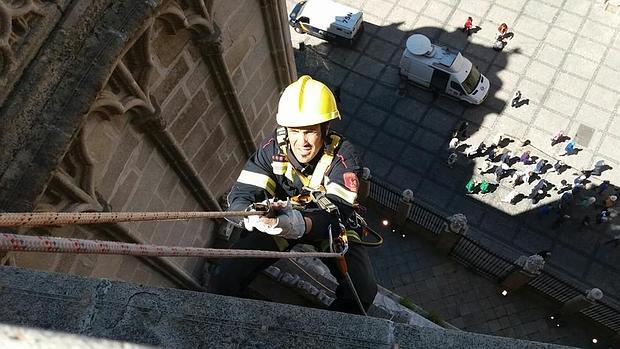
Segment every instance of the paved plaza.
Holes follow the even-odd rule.
[[[601,345],[605,344],[607,338],[598,334],[596,329],[588,328],[583,321],[572,318],[564,318],[560,327],[548,317],[559,310],[553,304],[531,291],[523,290],[505,297],[500,295],[501,288],[494,282],[484,278],[455,261],[438,254],[436,248],[427,241],[417,235],[408,235],[404,237],[399,233],[392,233],[390,226],[386,228],[381,226],[379,217],[370,214],[369,223],[378,228],[386,241],[381,248],[369,249],[378,283],[402,296],[410,298],[414,303],[429,312],[433,312],[443,320],[465,331],[588,348],[592,345],[591,338],[598,338]]]
[[[620,232],[620,218],[601,224],[594,223],[600,204],[620,186],[620,29],[620,16],[605,12],[602,0],[513,0],[504,2],[443,0],[387,1],[348,1],[351,6],[364,10],[365,31],[352,49],[340,47],[291,31],[299,74],[307,73],[338,89],[343,120],[334,127],[353,141],[373,175],[401,189],[411,188],[417,197],[446,215],[460,212],[467,215],[473,236],[512,258],[545,250],[553,251],[546,268],[555,270],[584,284],[601,288],[608,297],[620,299],[620,249],[604,242]],[[413,33],[424,33],[435,43],[444,44],[461,51],[491,81],[491,90],[486,101],[480,106],[472,106],[401,83],[397,68],[405,41]],[[493,181],[494,173],[480,174],[486,166],[485,157],[469,158],[461,156],[452,168],[447,166],[448,146],[452,131],[464,120],[470,123],[466,144],[476,147],[481,141],[491,145],[501,135],[512,140],[505,147],[518,157],[526,149],[539,159],[547,159],[552,166],[558,158],[571,167],[560,174],[549,169],[540,176],[553,185],[547,196],[535,204],[527,196],[515,205],[501,201],[513,189],[509,178],[502,179],[492,193],[466,194],[465,185],[471,179]],[[545,215],[539,213],[539,206],[559,203],[562,178],[571,184],[582,169],[591,169],[597,160],[603,160],[610,167],[600,175],[588,178],[588,188],[609,180],[613,185],[600,195],[588,190],[576,196],[566,213],[570,218],[561,223],[555,210]],[[491,49],[498,25],[506,22],[514,37],[500,53]],[[577,154],[562,156],[567,140],[552,147],[550,139],[560,129],[576,143]],[[468,38],[460,29],[469,15],[482,29]],[[530,104],[512,108],[509,102],[517,89]],[[529,195],[536,182],[515,187],[525,196]],[[590,195],[597,196],[597,203],[582,208],[579,203]],[[591,219],[590,226],[582,226],[581,221],[587,214]],[[300,41],[306,44],[306,50],[298,51]],[[521,147],[524,140],[530,140],[530,145]]]

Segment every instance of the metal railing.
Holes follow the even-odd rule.
[[[540,292],[562,303],[563,303],[579,295],[583,295],[583,291],[570,283],[548,272],[543,270],[540,275],[531,280],[528,285]]]
[[[378,203],[385,207],[396,211],[401,198],[401,195],[394,190],[387,184],[372,177],[370,181],[370,186],[369,197]]]
[[[512,261],[489,250],[483,246],[478,242],[471,239],[466,236],[462,236],[456,244],[450,253],[452,257],[462,264],[477,271],[485,276],[498,282],[502,280],[512,271],[518,267]]]
[[[511,272],[521,267],[509,259],[493,251],[481,243],[466,236],[462,236],[449,253],[455,260],[488,278],[500,282]],[[578,286],[544,269],[540,275],[529,281],[528,285],[541,294],[553,300],[562,304],[580,295],[585,295],[586,286]],[[620,334],[620,305],[608,298],[603,298],[590,307],[580,311],[581,314],[595,322],[615,332]],[[418,225],[437,235],[443,231],[447,223],[446,217],[429,207],[414,199],[407,218],[410,222]],[[395,188],[384,182],[371,177],[370,182],[369,198],[384,207],[396,212],[402,197]]]

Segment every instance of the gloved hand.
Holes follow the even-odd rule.
[[[279,236],[288,239],[297,239],[303,236],[305,232],[305,220],[300,212],[292,208],[290,201],[279,201],[272,203],[272,207],[277,215],[275,219],[257,215],[244,218],[244,227],[248,230],[256,229],[267,234]]]
[[[263,216],[257,215],[252,215],[243,218],[243,226],[246,230],[251,231],[256,228],[261,231],[265,231],[263,230],[268,228],[262,223],[260,219]],[[257,211],[253,208],[253,204],[248,207],[245,211],[248,212]],[[264,200],[259,204],[270,205],[270,200]]]

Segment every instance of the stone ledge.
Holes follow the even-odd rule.
[[[399,324],[386,320],[261,301],[241,299],[183,290],[149,287],[126,283],[0,266],[0,322],[82,335],[156,346],[177,348],[218,347],[286,348],[295,347],[318,348],[346,347],[391,348],[395,347],[436,348],[565,348],[561,346],[482,335],[460,331],[428,328]]]

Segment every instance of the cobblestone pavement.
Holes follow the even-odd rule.
[[[417,197],[446,214],[461,212],[467,215],[474,236],[511,257],[547,250],[553,251],[548,266],[585,284],[603,289],[607,297],[620,299],[620,249],[603,243],[620,231],[620,224],[594,224],[597,208],[570,208],[571,219],[559,226],[555,212],[539,217],[537,207],[559,201],[558,187],[561,179],[572,180],[580,169],[590,169],[597,160],[603,159],[611,168],[598,177],[589,178],[594,185],[608,179],[613,186],[597,199],[599,203],[620,185],[620,83],[620,16],[605,12],[602,0],[545,0],[477,1],[439,0],[391,1],[369,0],[348,2],[364,11],[365,31],[353,49],[338,47],[308,36],[291,32],[294,46],[303,41],[308,49],[295,52],[299,73],[308,73],[340,90],[340,107],[344,119],[334,127],[353,140],[374,175],[402,189],[411,188]],[[501,134],[508,135],[515,140],[506,147],[519,155],[521,141],[529,138],[532,155],[549,160],[561,159],[572,167],[560,175],[550,170],[542,176],[556,187],[536,205],[527,198],[514,205],[500,201],[511,189],[508,179],[504,179],[493,193],[467,195],[464,186],[472,176],[481,180],[482,158],[470,159],[461,158],[453,168],[446,166],[447,146],[451,132],[463,119],[470,122],[470,138],[465,142],[475,146],[481,141],[492,142]],[[433,42],[445,44],[459,50],[474,63],[491,82],[490,95],[481,106],[471,106],[409,86],[399,92],[398,64],[407,37],[413,32],[426,34]],[[491,50],[497,26],[504,21],[515,35],[502,52]],[[563,157],[565,143],[551,147],[550,138],[560,129],[577,142],[578,154]],[[460,29],[468,15],[481,30],[468,38]],[[518,88],[530,103],[513,109],[509,101]],[[579,223],[585,214],[589,215],[593,224],[583,228]],[[522,185],[516,188],[527,196],[533,185]]]
[[[585,328],[583,321],[571,318],[564,318],[560,327],[548,317],[558,311],[556,307],[533,292],[523,289],[504,297],[500,295],[501,289],[492,281],[484,278],[454,261],[438,254],[434,247],[427,241],[418,236],[394,233],[388,228],[380,229],[385,241],[383,247],[369,250],[378,282],[383,286],[392,290],[403,297],[408,297],[425,310],[436,314],[442,319],[463,330],[479,333],[587,348],[607,348],[607,339],[592,328]],[[380,219],[371,215],[368,222],[375,227],[380,227]],[[597,338],[599,342],[596,346],[591,342],[592,338]]]

